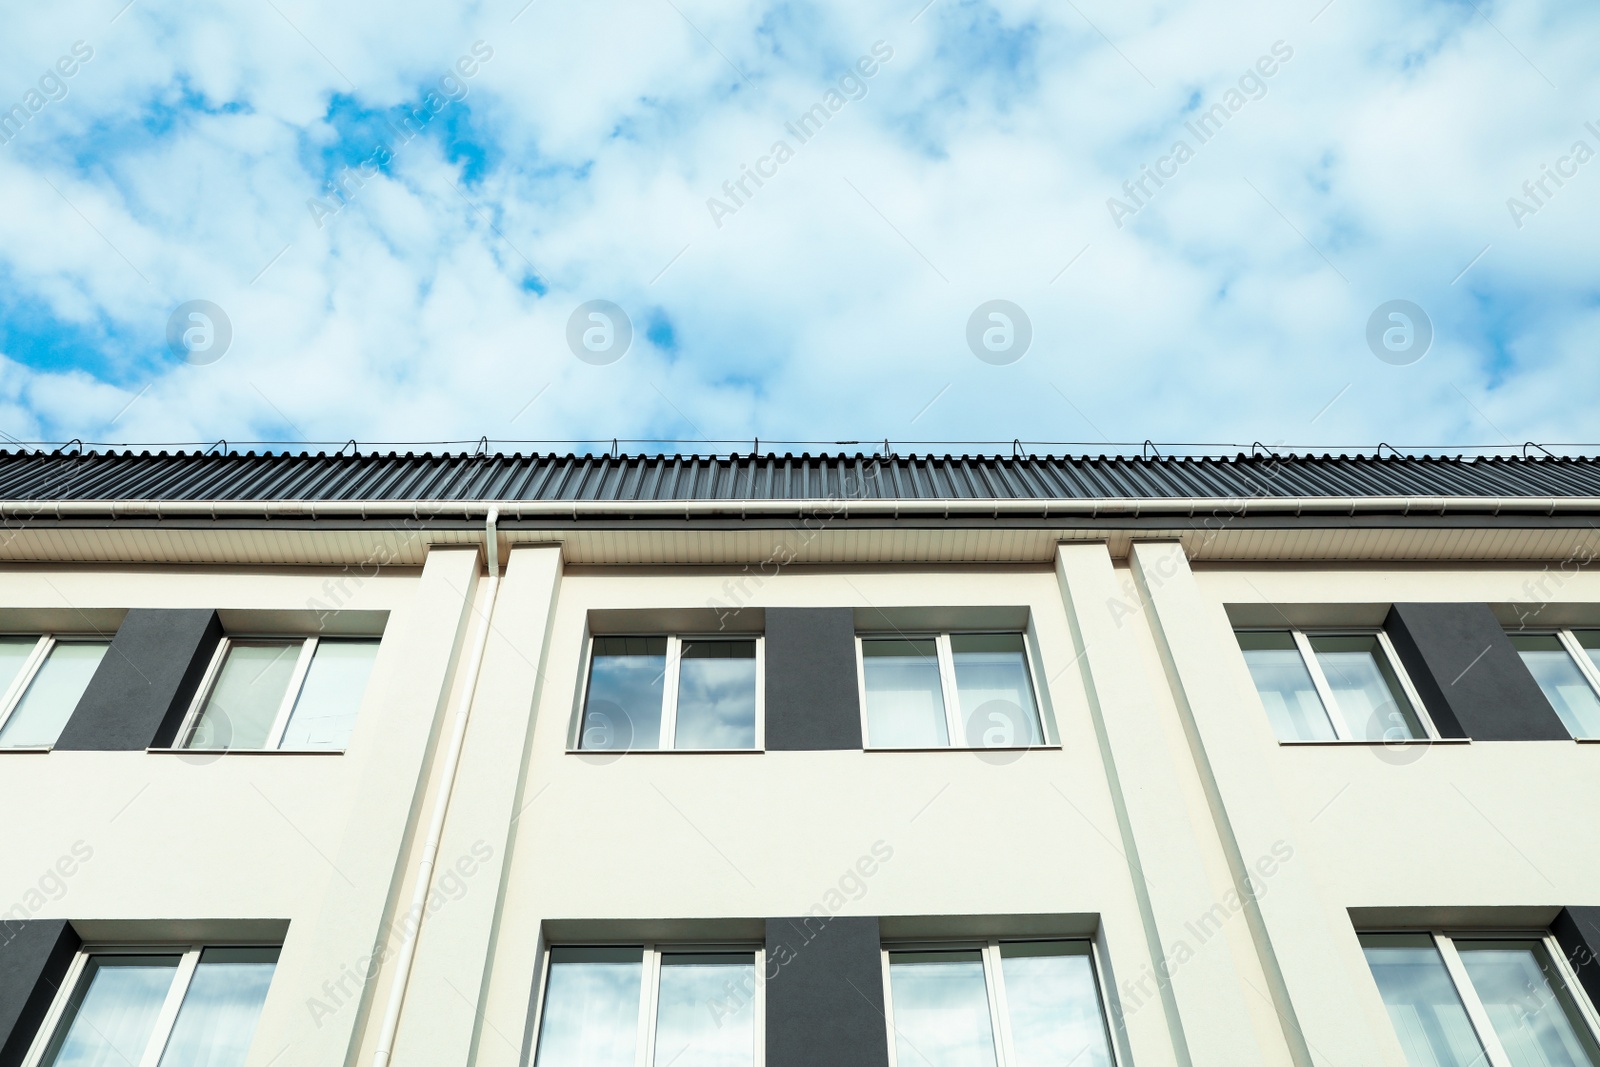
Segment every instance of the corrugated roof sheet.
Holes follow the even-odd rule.
[[[0,452],[0,500],[282,500],[617,501],[891,499],[1120,499],[1390,496],[1395,497],[1600,497],[1600,460],[1589,458],[1350,456],[1121,457],[784,455],[758,456],[373,454],[360,455],[151,453],[126,451],[81,453]]]

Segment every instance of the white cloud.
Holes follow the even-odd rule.
[[[202,12],[140,0],[112,21],[120,1],[19,11],[0,46],[0,101],[17,99],[77,39],[92,43],[95,58],[0,153],[0,398],[0,428],[16,437],[170,440],[694,437],[1355,442],[1485,442],[1591,438],[1600,159],[1590,162],[1518,230],[1504,202],[1582,139],[1600,153],[1594,38],[1600,13],[1578,1],[1296,4],[961,2],[922,4],[494,3],[460,13],[420,4],[371,12],[287,1]],[[495,52],[445,111],[321,229],[310,214],[351,111],[412,106],[479,39]],[[1390,367],[1365,348],[1367,315],[1396,296],[1419,302],[1434,319],[1435,346],[1420,364]],[[567,316],[595,296],[617,301],[634,318],[634,348],[613,366],[583,364],[565,348]],[[1011,367],[982,364],[965,347],[967,315],[996,296],[1020,303],[1034,321],[1033,350]],[[214,365],[190,366],[165,352],[166,315],[192,297],[216,301],[232,319],[234,347]],[[1295,53],[1206,145],[1184,129],[1191,97],[1209,109],[1278,40]],[[785,129],[880,40],[895,56],[805,145]],[[1183,137],[1196,154],[1119,230],[1105,203]],[[796,153],[719,228],[705,202],[783,138]],[[466,117],[470,155],[452,162],[441,133]],[[353,161],[375,148],[367,130],[342,147]]]

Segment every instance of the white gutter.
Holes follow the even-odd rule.
[[[484,522],[488,574],[479,626],[471,644],[465,664],[448,747],[417,870],[408,916],[412,919],[410,937],[402,943],[373,1058],[374,1067],[385,1067],[390,1061],[417,949],[426,903],[432,888],[432,877],[464,745],[465,737],[485,649],[492,627],[492,620],[500,579],[498,567],[497,507],[490,505]]]
[[[1438,514],[1469,512],[1549,514],[1600,510],[1600,497],[1399,496],[1349,496],[1341,497],[1244,497],[972,499],[867,499],[845,498],[649,501],[498,501],[477,500],[345,501],[223,500],[211,501],[129,500],[60,501],[34,500],[0,501],[0,519],[144,518],[252,518],[371,519],[401,517],[477,519],[497,512],[516,519],[541,518],[671,517],[698,518],[830,514],[834,515],[961,516],[1041,515],[1045,517],[1160,514],[1338,513],[1391,512]]]

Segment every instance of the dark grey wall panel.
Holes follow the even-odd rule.
[[[1416,686],[1442,735],[1485,741],[1562,740],[1569,736],[1487,603],[1394,604],[1384,625],[1406,670]]]
[[[79,946],[79,939],[66,920],[0,920],[0,1067],[18,1067],[22,1062]]]
[[[815,917],[768,919],[766,925],[766,1067],[888,1067],[888,1042],[884,1003],[879,923],[876,917]]]
[[[1600,1004],[1600,907],[1564,907],[1550,928],[1593,1003]]]
[[[138,750],[170,743],[224,632],[215,612],[209,609],[132,609],[126,617],[55,747],[59,750]]]
[[[845,750],[863,748],[857,680],[854,616],[851,608],[767,608],[765,614],[765,745],[768,750]]]

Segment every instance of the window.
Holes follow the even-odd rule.
[[[1025,637],[1019,633],[945,633],[925,636],[859,636],[862,698],[868,747],[879,748],[1021,748],[1045,743],[1028,664]]]
[[[1298,630],[1239,631],[1235,635],[1279,741],[1392,741],[1435,737],[1422,711],[1422,703],[1400,669],[1387,635],[1380,631],[1346,632],[1307,632]]]
[[[1085,941],[1008,942],[991,941],[986,944],[887,947],[891,1067],[1113,1067],[1114,1061],[1091,944]]]
[[[590,664],[577,746],[580,750],[751,750],[761,748],[762,641],[758,638],[671,636],[597,636],[592,639]]]
[[[56,742],[109,647],[109,641],[44,634],[0,636],[0,685],[5,691],[0,707],[0,748],[24,748],[49,747]]]
[[[1365,955],[1411,1067],[1595,1067],[1600,1061],[1592,1009],[1562,961],[1559,947],[1546,935],[1450,935],[1437,931],[1426,933],[1360,935]]]
[[[1600,630],[1563,630],[1549,633],[1516,633],[1510,635],[1512,643],[1556,712],[1573,737],[1600,738],[1600,653]]]
[[[147,1064],[157,1067],[243,1067],[278,956],[278,947],[179,947],[86,949],[78,954],[25,1063],[26,1067],[114,1067]]]
[[[535,1067],[677,1067],[754,1067],[763,1061],[761,989],[756,979],[762,950],[740,947],[644,946],[553,947],[549,953],[545,992],[540,1011]]]
[[[180,731],[178,747],[194,749],[228,749],[341,750],[350,736],[379,644],[377,640],[314,638],[228,638],[221,642],[184,729]]]

